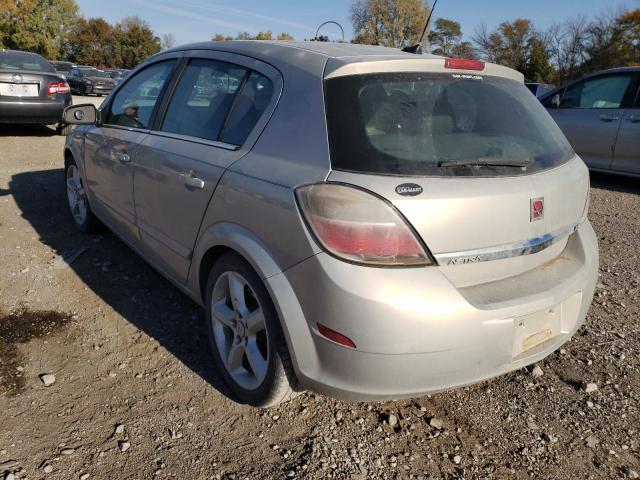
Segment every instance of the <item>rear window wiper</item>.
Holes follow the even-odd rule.
[[[438,167],[477,166],[489,166],[504,167],[525,168],[532,163],[532,159],[502,158],[477,157],[477,158],[444,161],[440,161],[437,163]]]

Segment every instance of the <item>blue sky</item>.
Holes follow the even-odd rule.
[[[172,33],[179,44],[210,39],[215,32],[234,35],[241,31],[255,33],[261,30],[271,30],[275,33],[287,31],[299,39],[312,38],[319,23],[328,20],[335,20],[343,25],[347,41],[352,37],[352,28],[348,19],[351,0],[298,1],[289,0],[111,0],[107,2],[92,0],[77,0],[84,17],[101,17],[115,23],[125,16],[136,15],[146,20],[158,35]],[[640,0],[474,0],[439,0],[434,17],[440,16],[453,19],[461,23],[465,36],[470,37],[481,23],[486,23],[491,29],[503,21],[521,17],[533,19],[535,24],[543,28],[554,22],[582,13],[590,17],[596,15],[606,9],[623,7],[640,8]],[[328,26],[321,31],[334,39],[340,39],[339,29],[333,26]]]

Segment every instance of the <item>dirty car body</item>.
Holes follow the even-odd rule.
[[[82,188],[89,210],[184,292],[208,310],[215,309],[207,280],[229,252],[243,259],[257,275],[273,305],[299,386],[346,399],[385,399],[414,396],[480,381],[541,360],[563,344],[582,325],[594,292],[598,262],[596,238],[587,216],[589,183],[588,170],[516,71],[490,64],[457,62],[429,55],[417,55],[379,47],[338,44],[234,41],[188,45],[156,55],[134,70],[101,107],[96,125],[79,126],[66,138],[66,164],[77,163]],[[249,349],[234,373],[248,369]],[[251,96],[244,92],[257,77]],[[222,88],[223,99],[209,99]],[[235,329],[233,340],[246,338]],[[133,106],[133,118],[122,114]]]

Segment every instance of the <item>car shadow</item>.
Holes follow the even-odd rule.
[[[596,172],[590,171],[591,185],[593,188],[597,188],[624,193],[640,194],[640,181],[636,178],[600,172]]]
[[[98,234],[87,235],[77,231],[69,215],[64,186],[64,173],[62,169],[18,173],[12,176],[9,183],[10,194],[14,197],[23,217],[33,226],[41,242],[51,248],[57,255],[66,259],[69,268],[97,295],[127,321],[157,341],[181,362],[224,395],[236,401],[231,392],[216,374],[212,365],[202,309],[178,290],[114,235],[105,229]]]
[[[56,129],[45,125],[35,124],[37,125],[22,125],[8,124],[6,125],[0,124],[0,137],[4,136],[27,137],[48,137],[57,135]]]

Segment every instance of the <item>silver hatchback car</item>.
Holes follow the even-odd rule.
[[[588,169],[516,71],[483,62],[412,54],[386,48],[343,44],[233,41],[188,45],[150,57],[119,85],[98,111],[89,105],[71,107],[64,113],[67,123],[79,124],[67,138],[64,152],[67,194],[73,219],[81,231],[90,231],[99,219],[179,288],[205,308],[214,365],[240,401],[261,406],[279,403],[305,388],[346,399],[386,399],[414,396],[477,382],[538,361],[567,341],[583,322],[595,289],[598,265],[597,241],[587,217],[589,189]]]

